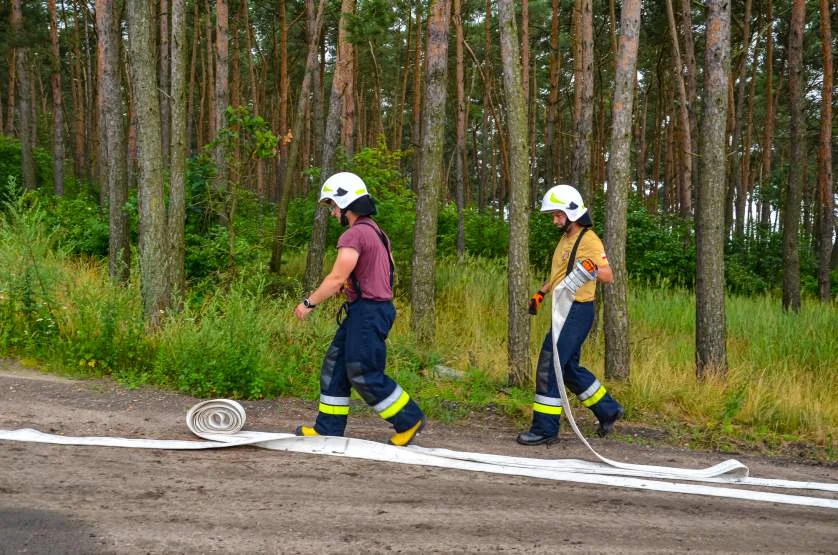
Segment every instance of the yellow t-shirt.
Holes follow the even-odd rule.
[[[571,237],[564,233],[558,243],[552,259],[550,283],[550,293],[565,276],[571,252],[581,230],[575,234]],[[582,237],[575,256],[575,260],[583,260],[589,258],[599,267],[608,265],[608,261],[602,241],[593,230],[589,229]],[[595,300],[596,283],[594,279],[580,287],[576,293],[575,300],[579,302],[586,302]]]

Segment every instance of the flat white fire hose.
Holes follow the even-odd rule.
[[[838,509],[838,499],[775,493],[729,486],[742,486],[810,490],[838,493],[838,483],[824,483],[752,478],[748,476],[748,467],[735,460],[728,460],[705,469],[690,469],[621,463],[604,457],[595,451],[580,432],[573,418],[564,385],[556,346],[559,333],[573,301],[573,293],[563,282],[554,290],[552,315],[553,323],[553,353],[559,389],[566,415],[575,434],[602,463],[570,459],[546,460],[457,451],[412,446],[404,448],[361,439],[328,436],[298,437],[292,434],[245,431],[246,415],[243,407],[236,401],[224,399],[209,400],[194,405],[186,415],[187,428],[204,441],[165,440],[107,437],[77,437],[47,434],[32,429],[0,430],[0,440],[73,445],[159,449],[204,449],[250,445],[273,450],[334,456],[547,479],[553,480],[658,491]],[[727,485],[725,487],[669,482],[661,480],[681,480]]]
[[[378,461],[539,478],[562,481],[697,495],[722,497],[825,508],[838,509],[838,500],[733,488],[668,482],[646,478],[676,478],[723,484],[810,489],[838,492],[838,484],[828,484],[774,480],[753,481],[743,475],[748,471],[740,464],[723,463],[695,472],[697,476],[689,478],[674,475],[665,467],[644,467],[648,470],[611,468],[603,464],[574,460],[543,460],[415,447],[398,447],[361,439],[328,436],[300,437],[285,433],[273,433],[241,430],[246,421],[245,411],[237,401],[218,399],[199,403],[188,411],[186,421],[188,428],[203,441],[165,440],[107,437],[77,437],[47,434],[32,429],[0,430],[0,440],[73,445],[159,449],[205,449],[248,445],[282,451],[336,456]],[[660,468],[663,472],[657,473],[650,469]]]

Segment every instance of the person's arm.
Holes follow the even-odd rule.
[[[304,303],[298,304],[294,310],[294,314],[298,319],[303,320],[315,307],[333,296],[340,291],[342,286],[349,278],[357,263],[359,256],[359,252],[352,248],[345,247],[338,249],[337,257],[330,273],[326,276],[318,287],[307,297],[310,307],[306,307]]]
[[[613,273],[612,268],[608,265],[598,266],[598,271],[596,277],[597,281],[604,284],[610,284],[613,280]]]

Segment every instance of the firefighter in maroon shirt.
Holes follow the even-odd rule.
[[[309,436],[320,435],[343,436],[348,418],[351,386],[383,418],[392,424],[396,433],[389,439],[393,445],[406,445],[412,442],[425,425],[425,417],[418,405],[401,386],[384,373],[386,362],[386,339],[395,319],[396,311],[392,301],[394,267],[389,240],[370,216],[376,214],[376,208],[362,179],[347,171],[330,176],[321,187],[320,201],[331,207],[332,213],[347,228],[337,241],[338,254],[332,270],[317,288],[294,309],[295,315],[302,321],[319,304],[342,291],[348,298],[341,308],[342,320],[321,366],[319,411],[314,427],[298,426],[296,435]]]

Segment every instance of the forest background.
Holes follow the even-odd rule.
[[[532,360],[549,325],[548,311],[530,319],[525,302],[546,275],[559,233],[538,210],[540,197],[553,183],[572,183],[590,200],[597,232],[604,237],[617,280],[602,291],[598,321],[582,357],[627,406],[629,422],[652,425],[680,443],[731,449],[744,445],[834,461],[838,423],[838,323],[833,164],[835,1],[682,2],[625,0],[476,1],[178,0],[119,2],[11,0],[0,7],[0,352],[63,373],[114,377],[129,386],[173,387],[200,397],[317,396],[319,363],[334,330],[333,306],[322,306],[310,323],[297,324],[290,311],[330,265],[339,228],[315,203],[321,180],[339,169],[361,174],[378,202],[380,223],[392,239],[397,266],[396,303],[401,315],[390,338],[389,371],[417,397],[432,417],[449,420],[487,409],[527,420],[532,391]]]

